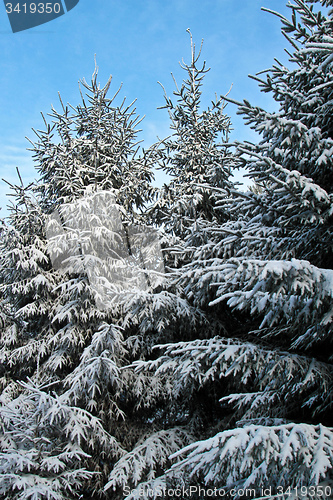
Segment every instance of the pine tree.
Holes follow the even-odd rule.
[[[232,163],[228,157],[228,148],[227,143],[230,130],[230,119],[224,112],[225,104],[222,98],[215,98],[212,102],[212,107],[202,111],[200,109],[203,80],[209,70],[206,66],[206,62],[198,66],[202,48],[202,44],[197,54],[191,33],[187,30],[191,37],[191,63],[187,64],[183,61],[180,65],[187,75],[179,89],[176,81],[173,77],[176,88],[174,95],[177,99],[176,104],[164,93],[165,104],[164,108],[168,110],[172,135],[152,146],[157,168],[163,169],[172,179],[159,190],[158,197],[151,211],[155,220],[164,226],[165,231],[184,238],[190,232],[189,227],[203,219],[207,221],[214,219],[218,216],[214,211],[214,193],[206,187],[219,187],[232,186],[231,175]]]
[[[118,107],[107,95],[112,79],[102,89],[98,83],[96,69],[90,85],[82,81],[86,94],[77,108],[63,105],[60,113],[52,109],[52,125],[44,119],[46,131],[37,131],[37,141],[31,145],[40,176],[38,181],[28,186],[12,186],[15,199],[3,230],[1,241],[1,301],[3,316],[0,351],[1,361],[1,399],[0,420],[1,432],[0,498],[74,498],[80,493],[94,499],[113,463],[126,452],[123,446],[123,403],[126,380],[121,371],[128,361],[129,347],[122,324],[121,307],[118,295],[125,295],[129,280],[136,281],[129,286],[140,288],[140,280],[150,268],[149,248],[154,245],[154,235],[144,230],[141,213],[153,192],[150,182],[152,175],[148,159],[139,159],[135,128],[139,122],[134,110],[123,101]],[[141,237],[141,247],[136,242],[142,232],[148,241],[145,247]]]
[[[81,92],[81,103],[75,108],[69,105],[65,106],[59,95],[62,111],[58,113],[54,108],[50,116],[53,120],[52,125],[48,124],[43,116],[46,130],[36,132],[38,140],[32,144],[32,149],[40,176],[39,190],[42,194],[42,201],[51,212],[59,205],[73,201],[84,195],[87,186],[100,190],[117,189],[117,202],[128,210],[142,208],[145,202],[151,198],[153,191],[151,184],[152,175],[148,158],[146,164],[138,159],[139,143],[136,138],[138,130],[135,129],[141,122],[133,107],[135,101],[128,106],[125,99],[116,107],[114,103],[120,91],[119,88],[112,98],[107,97],[111,83],[111,77],[102,89],[97,81],[98,68],[96,68],[90,85],[84,79],[80,82],[86,92],[85,96]]]
[[[205,310],[207,321],[211,322],[224,310],[231,311],[222,336],[210,336],[211,326],[205,330],[208,338],[200,337],[156,346],[156,357],[135,363],[136,371],[147,385],[141,404],[150,407],[153,401],[169,401],[170,414],[194,416],[182,422],[192,431],[193,442],[168,458],[175,461],[169,470],[150,482],[138,483],[137,487],[148,488],[175,485],[217,487],[230,499],[235,489],[243,496],[245,488],[254,488],[253,498],[261,498],[266,487],[272,488],[266,497],[311,495],[315,498],[332,498],[333,480],[332,385],[331,335],[332,331],[332,86],[332,10],[327,15],[314,11],[312,2],[326,7],[332,2],[297,0],[290,5],[291,21],[281,16],[282,32],[292,46],[291,69],[278,62],[267,72],[266,80],[256,76],[264,92],[270,92],[281,108],[272,114],[247,102],[237,103],[247,122],[263,137],[258,144],[237,142],[235,163],[243,164],[256,187],[244,193],[227,184],[221,188],[211,186],[215,200],[215,212],[229,215],[221,221],[216,218],[207,230],[206,241],[195,246],[189,237],[182,246],[182,253],[191,257],[178,270],[175,282],[195,307]],[[198,491],[193,491],[193,498],[199,498]],[[199,234],[196,241],[205,240]],[[225,100],[235,102],[226,95]]]
[[[159,168],[163,169],[171,176],[171,181],[159,190],[156,201],[148,209],[148,216],[153,223],[161,226],[161,241],[164,245],[163,252],[166,264],[166,273],[160,287],[151,293],[134,297],[131,317],[144,337],[141,349],[133,362],[126,369],[132,381],[132,401],[139,425],[144,429],[144,433],[133,448],[117,462],[104,489],[119,496],[128,489],[135,491],[148,490],[161,491],[166,483],[165,476],[157,475],[172,465],[169,456],[184,446],[196,440],[203,428],[217,425],[222,412],[215,401],[215,390],[213,386],[204,391],[193,391],[183,402],[175,389],[176,374],[171,371],[174,362],[170,361],[170,379],[164,376],[164,367],[156,377],[154,371],[164,356],[159,357],[158,345],[178,346],[179,339],[187,340],[185,344],[212,337],[224,331],[224,315],[207,312],[204,307],[199,307],[177,282],[177,274],[169,267],[175,263],[181,270],[198,246],[210,244],[210,231],[217,223],[228,219],[228,213],[219,214],[215,212],[216,190],[226,192],[234,187],[231,171],[235,164],[227,143],[231,122],[224,112],[223,98],[214,100],[211,107],[204,111],[200,110],[201,87],[207,68],[198,64],[201,51],[197,55],[191,35],[191,63],[180,65],[187,75],[180,88],[176,85],[177,105],[164,95],[171,122],[173,135],[153,145],[149,152]],[[189,374],[192,370],[190,358],[187,367]],[[149,422],[152,427],[151,433],[144,424]]]

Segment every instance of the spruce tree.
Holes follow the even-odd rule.
[[[189,257],[177,271],[175,282],[195,307],[205,310],[207,322],[213,322],[217,314],[230,310],[229,321],[225,322],[223,335],[211,336],[212,327],[206,329],[207,336],[156,346],[156,358],[135,363],[136,370],[149,383],[143,403],[149,405],[164,398],[169,401],[169,409],[177,408],[180,415],[192,414],[193,442],[170,457],[175,462],[169,470],[141,487],[171,485],[219,488],[228,499],[238,491],[240,497],[246,496],[245,488],[252,488],[252,498],[265,498],[310,496],[328,499],[332,497],[333,478],[332,373],[331,337],[332,331],[332,98],[332,10],[326,15],[313,9],[313,2],[325,7],[332,2],[297,0],[290,4],[291,21],[281,16],[283,34],[291,44],[290,69],[276,61],[264,80],[261,75],[255,76],[264,92],[270,92],[279,105],[279,110],[272,114],[247,102],[237,103],[246,120],[263,137],[258,144],[237,142],[235,164],[243,165],[256,187],[244,193],[227,184],[221,188],[210,186],[215,199],[215,211],[229,217],[210,225],[206,241],[195,246],[188,237],[180,250]],[[197,490],[192,489],[193,498],[199,498]],[[200,229],[196,241],[203,240]],[[235,102],[227,95],[224,100]],[[207,417],[200,422],[198,415]]]
[[[190,33],[191,41],[191,61],[189,65],[183,61],[180,65],[186,74],[180,88],[173,76],[176,89],[173,93],[176,98],[176,103],[164,92],[165,106],[160,109],[168,109],[172,135],[162,140],[151,148],[152,153],[155,157],[156,167],[164,170],[171,179],[158,192],[157,200],[151,210],[154,219],[157,223],[162,224],[167,233],[184,238],[191,232],[190,227],[202,220],[210,221],[222,215],[214,212],[214,193],[209,189],[212,185],[218,188],[232,185],[231,178],[232,162],[228,155],[229,151],[227,143],[230,131],[230,119],[224,112],[225,104],[224,99],[215,97],[211,102],[211,107],[201,111],[201,101],[203,80],[206,74],[210,69],[206,67],[206,62],[199,64],[202,48],[202,44],[197,54],[190,30],[186,30]]]
[[[191,35],[191,62],[180,64],[186,76],[180,87],[176,86],[174,94],[177,99],[176,104],[164,94],[165,106],[169,113],[173,134],[152,146],[148,152],[158,168],[164,169],[172,179],[159,190],[155,202],[148,208],[147,215],[153,224],[162,226],[160,230],[166,273],[161,284],[150,293],[133,298],[131,318],[143,335],[143,346],[126,370],[132,382],[131,397],[138,424],[142,429],[140,438],[133,448],[117,462],[104,489],[119,498],[126,492],[145,496],[150,488],[158,496],[170,479],[160,474],[172,466],[169,456],[188,444],[197,440],[205,428],[214,428],[223,417],[219,403],[215,399],[216,390],[213,384],[203,390],[188,390],[188,397],[183,399],[181,390],[177,391],[175,387],[176,375],[172,369],[174,362],[170,361],[170,372],[158,369],[159,363],[166,358],[161,350],[166,346],[178,348],[180,340],[185,340],[184,345],[194,345],[225,331],[226,314],[222,309],[211,313],[204,304],[197,304],[180,283],[174,266],[182,270],[197,248],[202,246],[209,247],[211,243],[210,232],[215,225],[229,219],[229,214],[215,212],[217,193],[235,189],[232,179],[232,171],[235,161],[228,144],[230,120],[224,112],[225,104],[223,98],[212,100],[212,107],[202,111],[200,107],[203,80],[207,71],[205,63],[200,64],[201,47],[197,54]],[[196,369],[190,356],[186,361],[189,378]],[[147,428],[148,421],[153,430]]]
[[[128,362],[128,347],[122,326],[121,305],[116,296],[125,294],[128,280],[140,281],[149,267],[149,256],[142,241],[139,247],[135,246],[141,230],[149,241],[146,247],[154,243],[154,237],[143,230],[141,212],[152,193],[150,161],[138,159],[137,128],[139,121],[132,106],[114,104],[116,95],[109,100],[108,95],[111,79],[101,88],[97,81],[97,69],[90,85],[82,81],[86,93],[77,107],[65,106],[60,98],[61,113],[52,108],[50,125],[45,118],[45,131],[36,131],[37,139],[32,148],[39,176],[38,181],[28,186],[12,186],[14,199],[8,220],[4,222],[1,243],[1,308],[3,315],[1,338],[1,397],[0,420],[1,431],[0,490],[1,498],[27,499],[96,497],[112,464],[125,452],[122,401],[126,381],[120,370]],[[146,270],[140,274],[137,254],[148,262],[139,264]]]

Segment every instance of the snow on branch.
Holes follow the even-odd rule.
[[[178,293],[174,293],[164,290],[154,293],[139,290],[132,293],[123,294],[122,297],[118,297],[118,302],[122,305],[124,314],[122,323],[122,327],[127,327],[132,324],[138,325],[141,334],[145,334],[149,330],[154,329],[158,332],[162,332],[166,327],[176,321],[185,321],[194,324],[199,323],[204,321],[203,313],[199,311]]]
[[[302,406],[309,406],[329,398],[332,382],[332,368],[328,365],[304,356],[260,348],[255,344],[217,337],[200,340],[155,346],[165,352],[154,361],[136,361],[133,365],[138,376],[138,395],[146,406],[150,406],[153,399],[164,398],[178,399],[185,396],[190,397],[193,392],[213,381],[227,378],[231,384],[244,389],[245,393],[233,394],[221,399],[221,402],[233,403],[237,401],[237,409],[248,410],[244,418],[253,418],[267,415],[284,416],[289,407],[295,403],[295,398],[302,394]],[[248,392],[251,388],[254,392]]]
[[[332,196],[310,178],[302,174],[296,170],[291,171],[269,158],[246,147],[239,146],[239,151],[244,154],[250,154],[255,160],[249,160],[249,167],[256,182],[270,182],[270,190],[272,194],[271,205],[271,209],[280,215],[279,220],[283,226],[293,223],[296,219],[305,223],[323,223],[333,214],[332,201]],[[287,139],[291,141],[289,134]],[[280,202],[283,201],[283,209]]]
[[[103,406],[101,399],[107,398],[106,390],[112,387],[115,394],[117,394],[123,389],[123,382],[121,378],[121,363],[124,359],[126,352],[123,341],[122,333],[120,328],[115,326],[104,323],[93,336],[90,344],[84,349],[80,362],[73,372],[68,375],[65,380],[65,384],[68,388],[64,396],[69,401],[75,404],[84,401],[90,411],[99,411]],[[123,413],[119,408],[115,401],[110,400],[110,405],[116,418],[123,418]]]
[[[214,305],[222,301],[226,301],[230,307],[240,310],[250,310],[251,314],[265,314],[260,328],[273,326],[282,320],[288,324],[296,324],[301,329],[302,325],[318,324],[323,330],[322,335],[325,336],[325,327],[333,321],[333,270],[321,269],[311,265],[308,261],[293,259],[286,261],[270,260],[272,261],[230,259],[227,263],[221,265],[219,269],[220,283],[218,284],[217,297],[210,305]]]
[[[172,470],[180,476],[186,474],[190,480],[203,478],[206,485],[211,485],[229,488],[236,486],[243,489],[252,486],[257,488],[266,486],[268,477],[271,486],[277,494],[280,488],[316,485],[323,479],[332,479],[333,457],[333,429],[320,425],[316,426],[304,424],[288,424],[269,427],[253,425],[222,432],[209,439],[191,444],[170,457],[172,459],[183,457],[181,461],[172,466]]]
[[[33,499],[52,498],[61,500],[73,494],[96,472],[87,470],[86,465],[89,456],[85,450],[94,450],[98,449],[100,454],[105,455],[119,457],[123,452],[117,441],[104,430],[100,421],[88,412],[82,409],[66,405],[62,396],[52,396],[46,392],[50,387],[39,388],[30,382],[20,384],[23,389],[18,397],[10,401],[6,400],[0,405],[0,493],[8,498],[13,492],[19,494],[15,498]]]
[[[116,464],[109,477],[109,480],[104,489],[106,491],[112,488],[115,490],[119,487],[124,487],[130,484],[137,486],[145,477],[150,481],[155,479],[156,469],[171,463],[167,460],[169,456],[187,443],[193,441],[193,439],[188,432],[180,428],[175,428],[165,431],[160,431],[151,435],[146,439],[139,442],[132,451],[124,455]]]

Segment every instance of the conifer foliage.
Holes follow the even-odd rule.
[[[276,60],[272,68],[252,78],[279,103],[279,111],[271,113],[245,102],[235,103],[229,95],[214,100],[210,109],[200,111],[201,87],[207,70],[191,38],[191,63],[181,63],[187,77],[174,93],[178,103],[164,95],[173,134],[139,155],[136,128],[139,121],[132,107],[108,97],[111,80],[101,89],[95,72],[90,85],[82,81],[81,104],[75,108],[61,104],[61,112],[54,111],[32,147],[40,180],[28,186],[12,186],[14,201],[8,221],[2,222],[0,257],[1,325],[0,348],[0,499],[169,498],[175,490],[178,497],[204,498],[206,489],[221,498],[248,498],[247,487],[253,498],[313,498],[325,500],[333,497],[332,346],[333,299],[332,232],[333,210],[332,172],[333,132],[332,112],[333,46],[333,13],[330,0],[295,0],[289,3],[291,19],[279,15],[283,33],[292,49],[288,52],[290,68]],[[248,124],[261,135],[258,144],[239,141],[229,144],[230,120],[224,113],[227,100],[236,105]],[[232,171],[239,166],[244,167],[254,186],[245,193],[233,182]],[[152,166],[163,168],[172,179],[156,193],[152,185]],[[156,230],[161,237],[164,265]]]
[[[264,78],[260,74],[255,77],[264,92],[270,92],[279,105],[279,111],[270,113],[245,101],[237,104],[227,95],[224,100],[234,102],[245,119],[262,137],[258,144],[236,142],[233,163],[244,166],[255,187],[245,193],[225,182],[223,186],[208,185],[215,198],[213,206],[217,219],[192,227],[192,233],[181,243],[183,263],[175,273],[175,282],[195,306],[204,310],[208,324],[203,336],[172,344],[158,344],[158,357],[134,364],[141,377],[146,373],[149,389],[149,405],[155,392],[157,401],[167,397],[187,414],[190,402],[206,408],[206,419],[195,427],[190,419],[184,421],[198,439],[170,457],[177,461],[163,477],[165,484],[194,485],[220,488],[227,492],[253,487],[257,498],[262,496],[265,485],[271,487],[272,496],[303,487],[328,485],[323,498],[332,498],[332,470],[332,366],[332,122],[332,11],[325,15],[315,9],[312,3],[325,7],[327,3],[298,0],[290,4],[291,20],[277,14],[282,22],[282,33],[291,45],[289,56],[291,68],[277,61]],[[217,316],[224,318],[224,331],[218,336],[209,336]],[[314,488],[312,492],[319,497],[322,490]]]
[[[166,138],[152,148],[155,154],[157,167],[164,170],[171,178],[170,182],[159,191],[158,196],[152,211],[154,218],[159,224],[163,223],[165,230],[174,235],[183,237],[190,232],[189,227],[203,219],[208,221],[218,216],[213,210],[214,200],[214,194],[211,190],[207,190],[207,186],[222,187],[226,185],[231,185],[231,172],[233,164],[228,157],[228,149],[227,144],[230,131],[230,119],[224,112],[225,104],[223,99],[215,97],[211,102],[211,107],[201,111],[201,100],[203,80],[209,69],[204,62],[200,63],[202,44],[197,54],[190,30],[189,32],[191,39],[191,60],[190,65],[183,61],[180,65],[186,75],[180,88],[173,76],[176,89],[173,93],[176,98],[176,103],[164,91],[165,107],[168,111],[170,122],[170,128],[173,132],[171,136]]]
[[[124,102],[119,105],[107,97],[111,80],[102,89],[98,83],[96,69],[90,85],[82,81],[86,93],[80,105],[74,108],[61,104],[62,112],[51,111],[52,124],[44,119],[46,130],[37,132],[37,140],[32,147],[40,176],[38,182],[28,186],[12,186],[15,199],[7,222],[3,228],[1,242],[1,307],[3,314],[1,337],[1,462],[0,491],[3,498],[75,498],[79,492],[93,498],[102,483],[104,457],[107,468],[125,452],[115,434],[116,423],[123,420],[123,412],[118,403],[123,390],[121,367],[126,364],[127,353],[118,300],[109,300],[105,307],[102,283],[106,282],[108,275],[102,272],[106,264],[100,258],[108,249],[114,264],[127,262],[126,228],[140,219],[140,210],[152,194],[150,164],[137,158],[136,127],[138,120],[133,109]]]

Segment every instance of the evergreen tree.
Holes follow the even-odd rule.
[[[201,49],[197,55],[191,36],[191,63],[181,65],[186,74],[184,82],[174,93],[177,98],[176,106],[165,94],[166,107],[169,113],[173,135],[152,146],[148,153],[155,161],[157,166],[165,170],[171,177],[171,181],[159,190],[156,201],[148,208],[148,216],[153,223],[161,226],[161,238],[166,265],[166,274],[160,288],[156,288],[153,292],[133,298],[131,317],[144,337],[144,344],[133,362],[126,369],[132,381],[131,396],[138,423],[145,432],[133,448],[118,461],[111,473],[105,491],[120,497],[128,489],[135,491],[153,489],[157,495],[166,484],[166,477],[157,475],[171,467],[170,455],[191,442],[195,442],[204,430],[219,425],[222,413],[219,403],[215,401],[216,391],[213,383],[202,391],[188,391],[188,398],[182,399],[182,395],[175,390],[176,375],[172,371],[172,360],[170,364],[170,379],[164,376],[163,369],[156,377],[154,371],[164,356],[159,357],[157,349],[159,345],[177,346],[180,339],[186,340],[184,346],[199,339],[207,339],[225,331],[225,313],[217,308],[213,313],[198,305],[177,281],[177,274],[169,267],[175,263],[181,270],[197,247],[210,245],[210,231],[217,223],[229,219],[229,214],[215,212],[216,190],[225,192],[234,188],[231,172],[235,162],[227,144],[231,121],[224,113],[223,99],[216,99],[206,111],[200,111],[201,88],[206,71],[205,64],[198,65]],[[192,358],[186,361],[189,377],[192,372]],[[151,433],[146,426],[148,421],[152,427]]]
[[[52,125],[45,120],[46,131],[37,131],[37,141],[32,147],[40,176],[39,181],[28,186],[13,186],[15,199],[1,237],[1,309],[4,315],[1,334],[1,399],[0,420],[1,432],[0,498],[75,498],[79,492],[90,498],[95,497],[110,467],[125,451],[122,445],[122,421],[124,417],[121,400],[125,384],[120,370],[127,362],[128,352],[117,293],[123,292],[128,278],[127,268],[135,267],[129,278],[138,279],[135,239],[142,230],[141,211],[153,192],[150,182],[152,176],[147,158],[143,161],[137,157],[136,126],[139,122],[131,106],[116,106],[107,96],[111,80],[102,88],[97,84],[97,69],[90,85],[83,81],[86,92],[77,108],[62,105],[62,113],[52,110]],[[148,253],[139,247],[141,258],[150,260]],[[111,279],[116,285],[111,289]],[[109,260],[102,259],[108,253]]]
[[[154,220],[163,225],[166,232],[184,238],[191,232],[190,227],[202,220],[210,221],[222,215],[214,213],[214,193],[208,188],[212,186],[219,187],[232,186],[231,175],[232,163],[228,157],[229,152],[227,143],[230,130],[230,119],[224,112],[225,104],[222,98],[215,98],[211,108],[201,111],[200,107],[203,81],[205,74],[209,71],[205,62],[199,67],[198,63],[201,53],[202,45],[197,55],[191,33],[191,64],[186,64],[183,60],[180,66],[187,74],[180,88],[174,80],[176,88],[174,95],[177,99],[176,103],[164,93],[165,103],[164,108],[168,110],[172,135],[154,145],[151,149],[154,154],[157,168],[163,169],[172,179],[159,190],[157,200],[151,210]]]
[[[312,2],[326,7],[332,2],[297,0],[290,5],[291,21],[281,16],[282,32],[294,49],[290,55],[291,69],[278,62],[268,71],[266,81],[257,75],[263,91],[270,92],[281,108],[272,114],[247,102],[238,103],[240,113],[263,136],[259,144],[237,143],[235,164],[243,164],[256,187],[244,194],[226,183],[222,188],[212,186],[216,212],[229,215],[221,221],[216,218],[203,235],[200,227],[194,240],[203,244],[193,245],[194,237],[186,239],[181,251],[188,256],[178,270],[175,282],[197,308],[210,309],[205,316],[210,323],[227,308],[232,313],[222,336],[211,336],[212,324],[206,330],[208,338],[201,337],[157,346],[156,358],[135,363],[136,370],[148,385],[141,404],[149,406],[165,398],[170,408],[182,416],[192,412],[193,419],[183,420],[187,426],[191,420],[194,442],[170,456],[176,462],[167,472],[142,486],[190,485],[221,488],[231,499],[233,488],[244,494],[244,488],[254,488],[254,498],[260,498],[268,486],[266,497],[311,494],[315,498],[332,498],[333,480],[332,387],[331,335],[332,331],[332,90],[332,10],[326,15],[314,10]],[[206,418],[200,421],[195,411]],[[198,493],[193,490],[193,498],[199,498]]]

